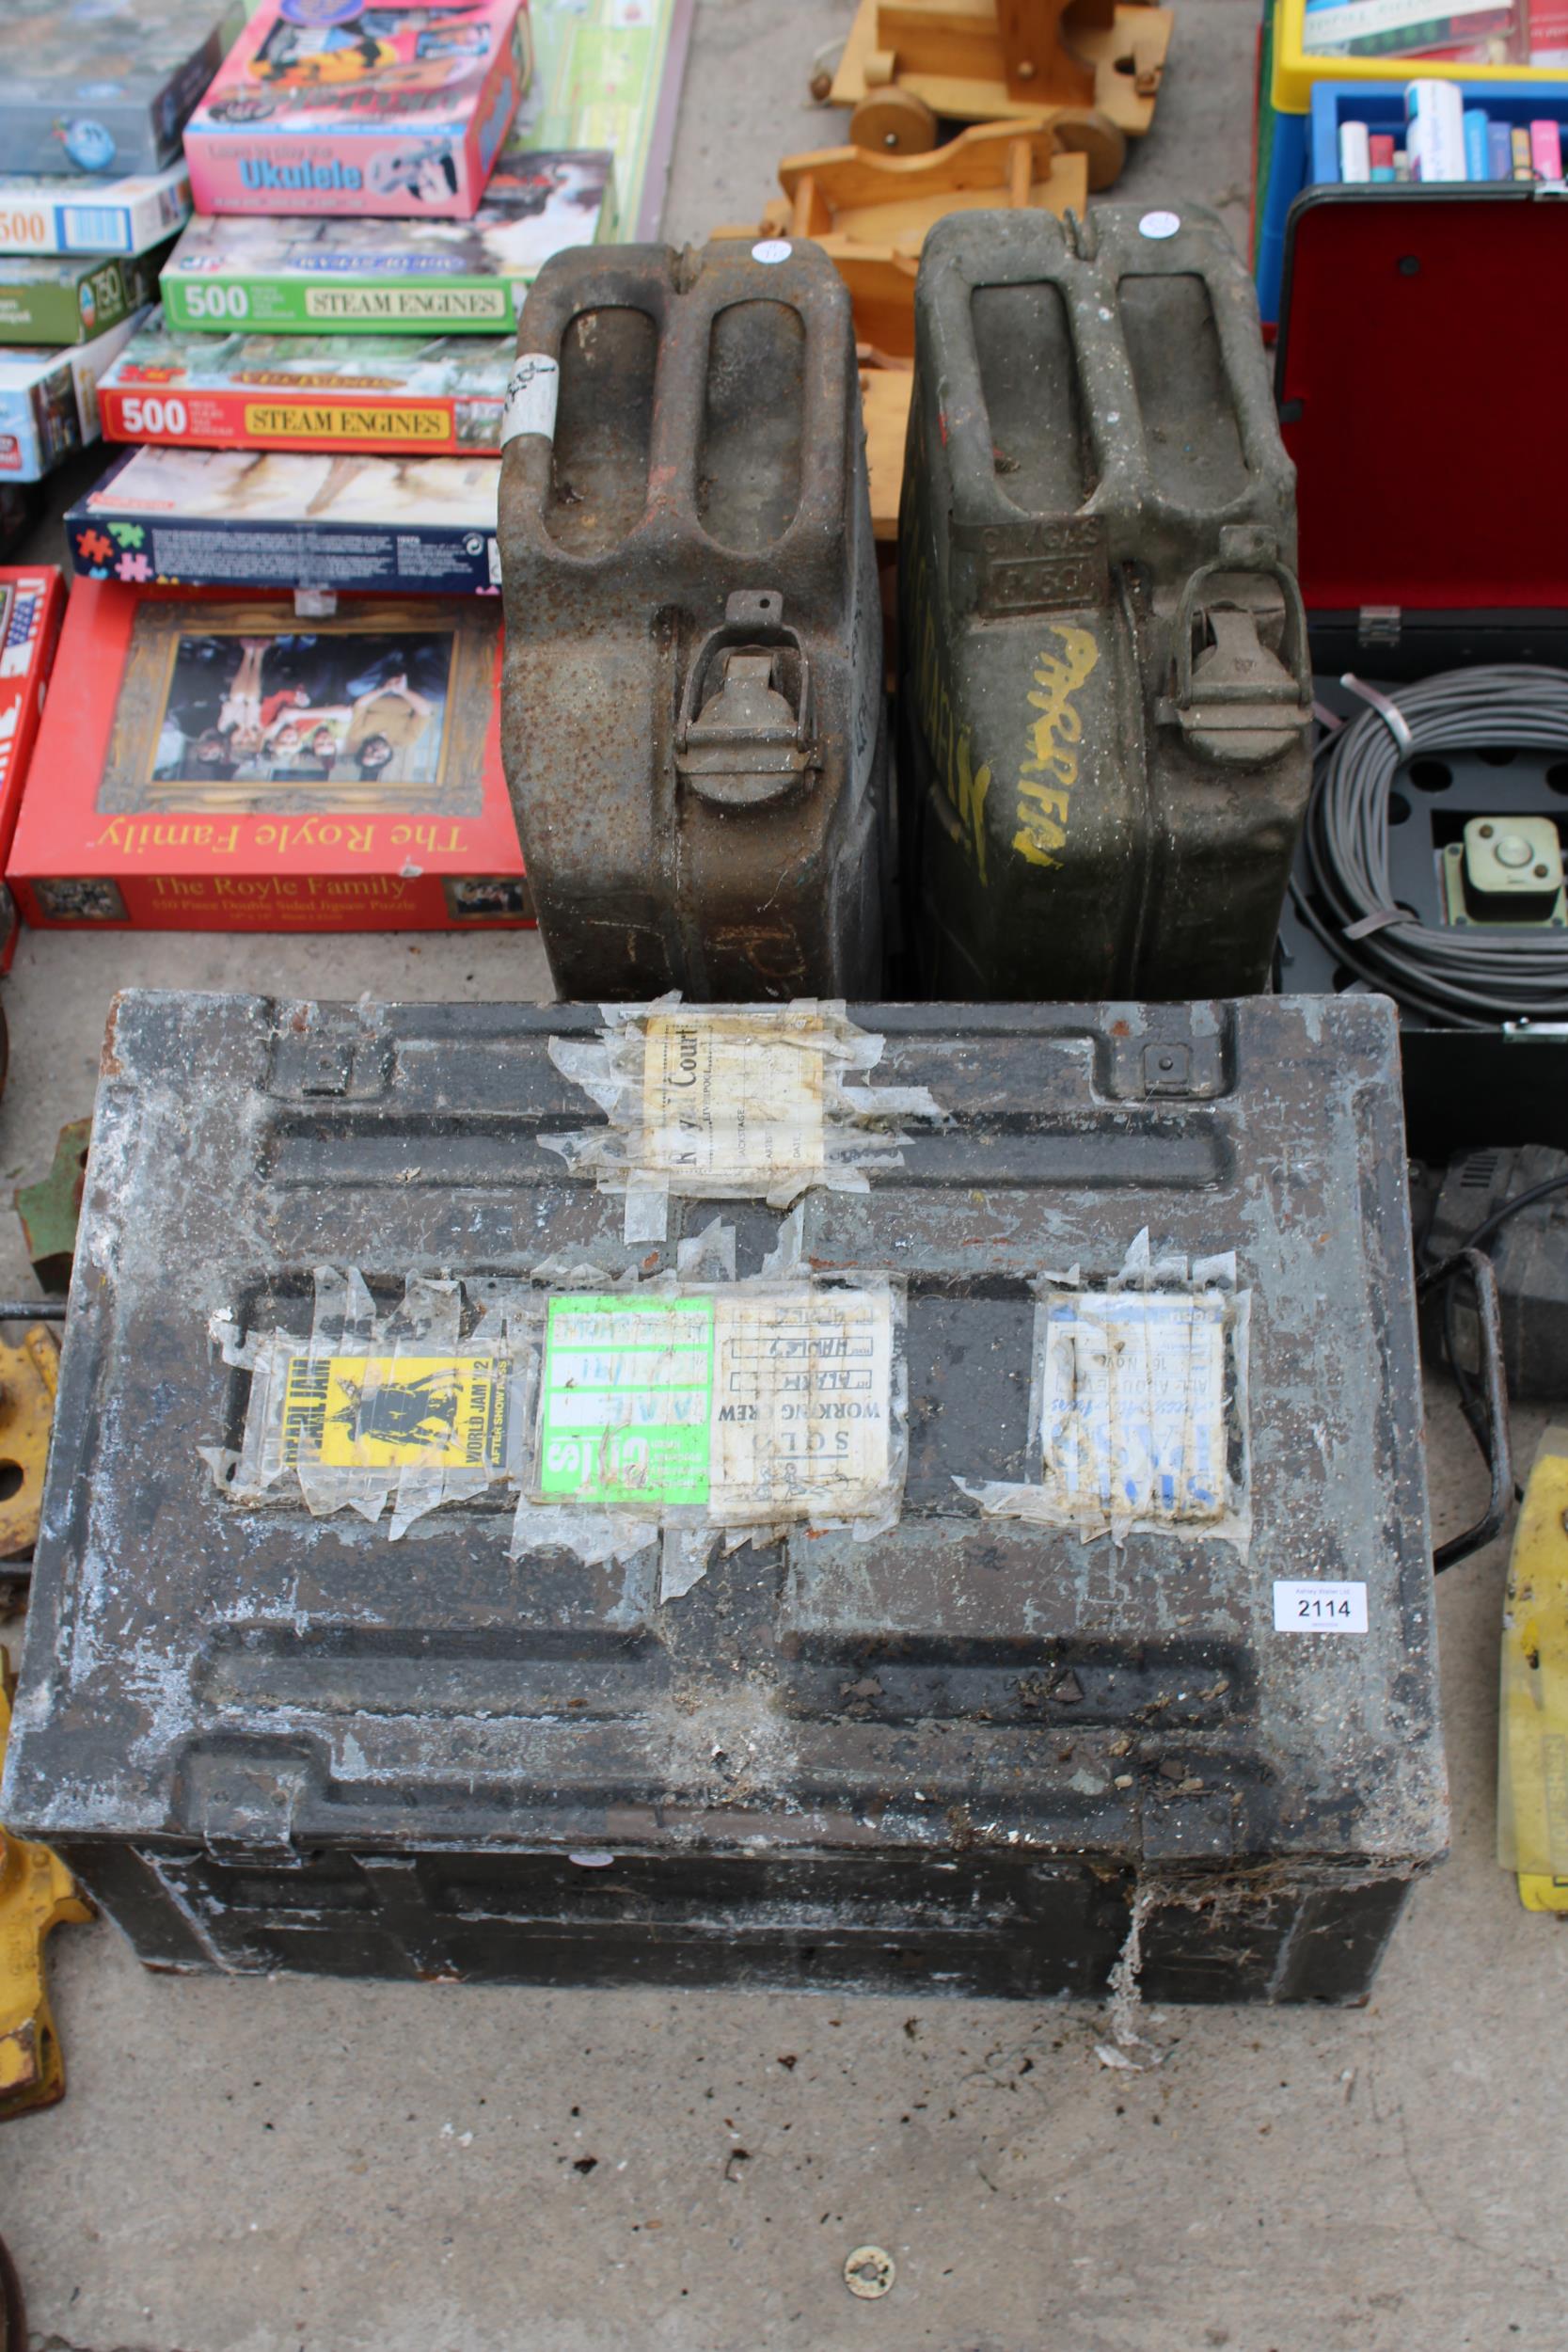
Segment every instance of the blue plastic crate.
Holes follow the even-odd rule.
[[[1263,134],[1262,110],[1267,109],[1269,140],[1268,164],[1257,227],[1255,264],[1260,313],[1266,325],[1277,324],[1288,217],[1291,204],[1306,188],[1323,183],[1339,183],[1338,136],[1341,126],[1349,120],[1363,120],[1373,133],[1389,133],[1403,138],[1406,82],[1419,78],[1419,60],[1409,60],[1410,72],[1401,83],[1323,82],[1314,87],[1309,116],[1277,112],[1260,91],[1260,139]],[[1534,82],[1464,81],[1457,86],[1464,107],[1480,107],[1513,129],[1546,117],[1559,121],[1568,144],[1568,79],[1548,84]]]

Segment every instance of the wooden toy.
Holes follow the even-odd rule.
[[[933,153],[896,154],[847,147],[785,157],[779,168],[783,196],[769,203],[756,227],[719,233],[811,238],[824,246],[849,288],[860,356],[875,533],[880,543],[895,540],[913,355],[913,296],[920,250],[930,225],[949,212],[989,208],[1085,212],[1088,187],[1099,185],[1111,150],[1099,118],[1079,108],[1034,124],[1008,122],[973,127]]]
[[[936,147],[941,118],[974,122],[1036,117],[1058,106],[1093,109],[1123,138],[1148,131],[1174,24],[1172,12],[1139,0],[861,0],[830,94],[832,103],[852,107],[850,135],[857,146],[899,154],[927,151]]]

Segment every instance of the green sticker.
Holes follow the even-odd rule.
[[[541,1413],[540,1491],[545,1498],[647,1509],[707,1505],[710,1488],[710,1426],[714,1374],[714,1303],[711,1296],[639,1297],[567,1294],[548,1301]]]

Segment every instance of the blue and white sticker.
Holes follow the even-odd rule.
[[[1052,1292],[1044,1303],[1040,1387],[1044,1487],[1069,1520],[1118,1519],[1147,1527],[1202,1526],[1225,1519],[1228,1506],[1227,1332],[1231,1303],[1225,1294],[1128,1290]]]

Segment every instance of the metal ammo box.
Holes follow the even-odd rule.
[[[47,1837],[153,1965],[567,1983],[618,1981],[1092,1994],[1118,1962],[1158,2000],[1349,2000],[1364,1995],[1413,1879],[1442,1855],[1446,1820],[1394,1017],[1381,999],[1255,999],[1175,1006],[679,1009],[334,1004],[135,992],[119,998],[104,1057],[3,1815],[19,1834]],[[766,1080],[774,1124],[745,1128],[733,1106]]]
[[[915,374],[900,520],[900,796],[916,967],[927,993],[942,997],[1189,996],[1264,988],[1308,787],[1311,690],[1295,556],[1294,473],[1279,438],[1250,279],[1213,215],[1113,205],[1062,224],[1047,213],[958,213],[935,224],[924,246],[915,293]]]
[[[642,246],[579,248],[552,257],[527,295],[506,421],[499,532],[507,605],[502,750],[543,939],[561,996],[650,996],[673,984],[703,1000],[879,993],[889,859],[881,632],[852,317],[845,285],[818,246],[722,240],[698,251]]]

